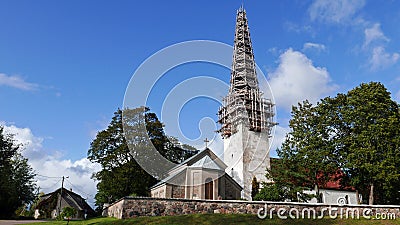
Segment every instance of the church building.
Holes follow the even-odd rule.
[[[168,171],[168,176],[155,185],[151,189],[151,196],[157,198],[174,198],[197,199],[208,199],[212,200],[223,199],[240,199],[242,187],[225,172],[226,166],[224,162],[215,155],[210,149],[206,148],[206,149],[191,157],[175,167]]]
[[[219,132],[224,140],[224,155],[222,160],[207,148],[169,171],[166,178],[155,185],[151,189],[151,196],[162,198],[209,199],[244,199],[251,200],[252,180],[254,176],[259,182],[266,181],[266,168],[270,168],[269,141],[272,127],[276,124],[273,121],[273,104],[271,100],[263,98],[263,94],[260,90],[256,72],[256,67],[247,19],[245,10],[242,6],[237,12],[233,54],[229,93],[223,100],[223,105],[218,111],[218,122],[221,126]]]

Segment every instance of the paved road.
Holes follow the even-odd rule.
[[[0,225],[12,225],[23,224],[27,224],[37,222],[45,222],[47,221],[35,220],[0,220]]]

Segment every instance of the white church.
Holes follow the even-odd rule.
[[[262,93],[259,88],[250,34],[245,10],[241,7],[237,12],[232,66],[231,70],[230,87],[228,95],[223,100],[223,106],[218,110],[219,122],[221,126],[219,132],[224,140],[224,156],[222,160],[207,148],[168,171],[168,176],[151,188],[151,196],[159,198],[213,199],[244,199],[251,200],[251,192],[252,180],[255,176],[258,182],[267,181],[265,176],[266,168],[270,168],[269,145],[269,139],[272,127],[276,124],[273,121],[273,103],[268,99],[263,98]]]

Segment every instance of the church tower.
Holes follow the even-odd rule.
[[[259,86],[256,72],[256,68],[246,13],[242,6],[237,12],[232,66],[231,70],[230,87],[228,95],[223,100],[223,105],[218,112],[219,122],[221,126],[219,132],[224,140],[224,161],[227,166],[226,171],[231,176],[243,187],[242,198],[251,200],[251,189],[253,176],[259,181],[267,181],[265,176],[267,167],[270,168],[269,145],[269,140],[272,128],[275,124],[273,121],[273,103],[268,99],[263,98],[263,93],[259,90]]]

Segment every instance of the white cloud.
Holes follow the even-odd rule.
[[[30,91],[37,90],[39,86],[38,84],[26,82],[24,79],[18,76],[9,76],[5,74],[1,73],[0,74],[0,86],[2,85],[11,87],[16,88],[21,90]]]
[[[398,61],[400,56],[399,53],[387,53],[384,47],[382,46],[376,46],[378,47],[374,47],[372,51],[372,56],[371,56],[369,61],[370,67],[370,69],[374,71],[374,70],[383,69],[394,64]]]
[[[14,125],[8,125],[4,122],[0,122],[0,126],[1,124],[4,128],[4,133],[14,134],[14,139],[18,141],[18,143],[22,144],[24,149],[25,149],[24,154],[35,154],[35,152],[38,152],[41,148],[42,150],[42,143],[44,139],[40,137],[36,137],[34,136],[29,128],[19,128]]]
[[[365,5],[365,1],[363,0],[316,0],[311,5],[309,9],[309,15],[312,21],[316,20],[324,22],[342,24],[351,21],[354,17],[357,11],[361,9]]]
[[[363,46],[363,50],[370,54],[368,65],[369,63],[370,70],[374,71],[388,67],[394,64],[398,61],[400,56],[399,53],[393,52],[395,53],[388,53],[385,48],[385,44],[391,40],[385,36],[381,28],[379,23],[375,23],[370,27],[364,29],[365,40]]]
[[[399,57],[399,53],[395,52],[391,53],[385,50],[386,44],[391,40],[384,33],[381,28],[381,24],[378,22],[373,22],[365,20],[362,16],[356,14],[365,6],[365,0],[337,0],[333,1],[329,0],[316,0],[309,6],[309,15],[312,21],[317,21],[345,25],[350,25],[354,27],[358,30],[364,30],[364,40],[362,46],[363,52],[367,54],[368,60],[368,66],[371,71],[375,71],[379,69],[383,69],[396,63]],[[304,51],[307,48],[303,48]]]
[[[370,44],[375,41],[381,40],[386,42],[390,41],[389,40],[383,33],[380,27],[380,25],[379,23],[375,23],[373,26],[364,30],[365,38],[364,47],[368,46]]]
[[[277,55],[279,53],[279,49],[276,47],[275,47],[268,49],[268,52],[274,55]]]
[[[300,25],[296,23],[288,21],[283,24],[285,25],[283,25],[286,30],[297,33],[308,33],[312,35],[310,36],[315,36],[315,32],[311,26],[309,25]]]
[[[296,105],[297,103],[307,99],[311,102],[315,103],[321,98],[337,89],[337,85],[331,84],[331,78],[326,68],[315,67],[312,62],[307,56],[300,52],[289,49],[281,55],[279,61],[279,65],[276,70],[269,74],[271,87],[274,95],[277,106],[285,109],[290,110],[292,105]]]
[[[325,45],[316,43],[306,42],[308,43],[304,43],[303,47],[303,51],[310,50],[310,49],[314,49],[318,51],[325,51],[326,49]]]
[[[53,177],[69,176],[65,183],[66,188],[71,188],[83,197],[88,199],[88,203],[93,206],[93,198],[97,191],[95,181],[91,179],[92,173],[100,170],[100,165],[91,163],[86,157],[75,161],[67,159],[61,159],[61,154],[55,151],[50,154],[43,148],[43,142],[45,139],[41,137],[36,137],[29,128],[21,128],[1,122],[0,124],[3,126],[6,133],[15,134],[14,138],[17,143],[23,144],[24,149],[22,153],[24,156],[28,158],[28,162],[32,167],[36,173],[43,176],[37,176],[37,184],[41,187],[41,191],[48,193],[53,191],[60,187],[61,187],[60,178],[48,178]]]

